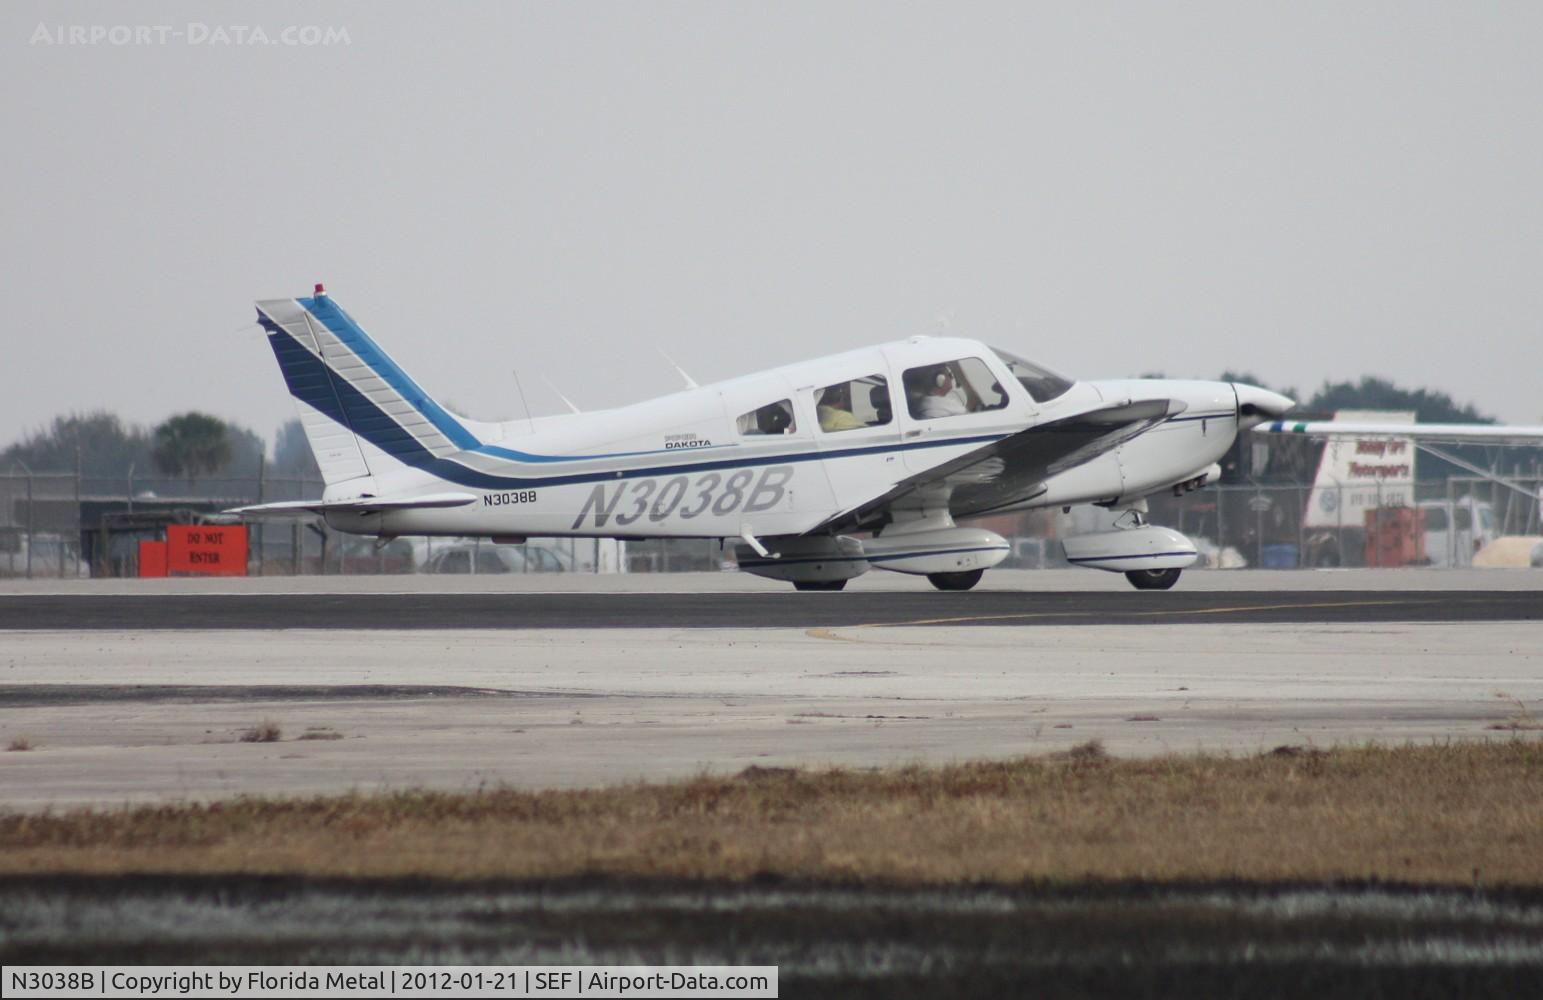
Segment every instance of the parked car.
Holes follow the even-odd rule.
[[[423,572],[450,574],[492,574],[566,572],[571,570],[566,554],[544,546],[524,545],[466,544],[462,543],[436,551],[423,568]]]
[[[27,533],[18,529],[0,530],[0,577],[22,577],[30,571],[33,577],[85,578],[90,576],[90,567],[81,557],[78,540],[73,536],[45,532]]]
[[[1490,503],[1478,500],[1471,496],[1457,498],[1449,504],[1444,498],[1421,501],[1419,507],[1424,517],[1424,543],[1426,559],[1432,566],[1471,566],[1474,554],[1497,537],[1493,510]],[[1455,543],[1455,551],[1448,548]],[[1455,529],[1455,538],[1450,537]]]

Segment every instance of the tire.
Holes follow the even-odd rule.
[[[1167,590],[1172,588],[1180,577],[1181,570],[1176,568],[1171,569],[1132,571],[1124,573],[1132,586],[1139,590]]]
[[[846,579],[831,581],[794,581],[795,590],[802,591],[842,591],[847,583]]]
[[[935,588],[941,591],[967,591],[973,588],[980,580],[984,572],[983,568],[971,571],[948,572],[928,574],[927,578]]]

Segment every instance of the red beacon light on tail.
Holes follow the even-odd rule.
[[[317,282],[314,286],[314,297],[320,298],[327,296],[323,283]]]

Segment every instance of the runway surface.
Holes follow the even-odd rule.
[[[65,594],[0,596],[0,630],[464,629],[801,628],[894,625],[1100,625],[1168,623],[1333,623],[1543,621],[1543,593],[1532,591],[1176,591],[1173,592],[1013,592],[943,593],[908,591],[800,594],[784,591],[761,593],[670,593],[188,594],[142,595]]]
[[[0,639],[0,746],[24,739],[30,752],[0,754],[0,804],[18,809],[404,788],[578,787],[739,771],[749,766],[861,767],[1052,753],[1095,739],[1117,756],[1146,756],[1197,750],[1247,754],[1293,745],[1539,737],[1534,709],[1543,705],[1543,624],[1165,624],[1025,628],[1020,626],[688,629],[147,630],[12,631]],[[246,742],[247,732],[270,725],[280,732],[275,742]]]
[[[1057,752],[1096,738],[1117,756],[1201,750],[1250,754],[1281,745],[1540,737],[1543,683],[1543,573],[1200,573],[1167,593],[1137,593],[1109,574],[1003,572],[970,594],[934,593],[923,580],[865,576],[845,593],[805,594],[733,573],[648,577],[394,578],[11,582],[0,588],[0,744],[33,748],[0,755],[0,807],[17,809],[403,788],[574,787],[737,771],[751,765],[859,767]],[[248,732],[270,725],[280,732],[275,742],[244,742]]]

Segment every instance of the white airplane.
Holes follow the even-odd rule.
[[[1147,379],[1077,382],[979,340],[922,336],[811,360],[622,407],[494,424],[453,415],[418,387],[318,285],[312,297],[259,301],[258,312],[325,479],[321,500],[263,504],[232,511],[247,516],[316,512],[337,530],[387,539],[403,535],[485,536],[502,543],[538,536],[735,539],[740,569],[810,590],[836,590],[872,568],[925,576],[941,590],[967,590],[1008,553],[1008,541],[991,531],[955,523],[967,516],[1089,503],[1128,513],[1122,527],[1065,539],[1066,556],[1074,564],[1122,573],[1139,589],[1168,589],[1197,557],[1195,546],[1179,532],[1145,523],[1146,496],[1166,490],[1189,491],[1214,480],[1239,430],[1282,416],[1294,401],[1245,384]]]

